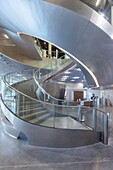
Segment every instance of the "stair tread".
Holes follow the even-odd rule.
[[[34,106],[32,105],[37,106],[42,106],[42,104],[30,104],[24,103],[21,105],[20,103],[19,107],[28,106]]]
[[[46,113],[48,114],[40,115],[40,116],[29,121],[29,122],[34,123],[35,123],[42,119],[43,121],[44,118],[48,118],[50,115],[50,113]]]
[[[30,111],[32,111],[38,109],[43,109],[43,107],[37,107],[39,108],[35,108],[27,109],[19,111],[19,113]]]
[[[78,129],[89,130],[89,129],[77,121],[70,117],[51,117],[49,118],[40,124],[40,125],[44,126],[53,127],[54,124],[54,127],[58,128],[71,129]]]
[[[21,116],[20,117],[24,119],[29,117],[37,115],[39,118],[38,114],[40,114],[46,112],[47,112],[47,110],[43,110],[41,111],[32,113]]]

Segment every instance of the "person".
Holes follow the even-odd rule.
[[[91,99],[92,100],[96,99],[95,98],[95,94],[92,94]]]

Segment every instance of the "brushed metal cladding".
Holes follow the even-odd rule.
[[[74,1],[76,0],[69,0],[71,1],[65,0],[42,0],[48,2],[55,4],[59,6],[61,6],[68,9],[69,10],[77,13],[82,16],[88,20],[90,20],[92,13],[93,12],[92,9],[85,4],[81,2],[78,0]]]
[[[62,148],[73,147],[77,147],[97,143],[101,141],[101,133],[99,132],[89,130],[85,130],[75,129],[76,130],[70,129],[58,129],[41,126],[36,125],[26,122],[19,118],[15,115],[4,105],[3,100],[1,103],[1,107],[4,113],[4,114],[17,130],[22,132],[27,136],[29,144],[34,145],[36,145],[46,147]]]
[[[18,32],[22,32],[39,37],[52,43],[58,46],[68,52],[72,55],[80,60],[90,69],[97,78],[98,81],[101,86],[113,84],[113,78],[112,74],[113,62],[112,52],[113,42],[111,38],[113,35],[113,27],[101,16],[92,9],[83,3],[77,0],[52,0],[44,1],[40,0],[36,1],[32,0],[31,1],[27,0],[11,0],[13,1],[7,0],[1,0],[0,5],[0,26],[5,28],[15,33]],[[94,82],[91,83],[94,84]]]
[[[9,124],[8,120],[4,117],[4,119],[1,119],[1,121],[2,127],[5,132],[6,133],[10,136],[14,138],[18,139],[20,132],[13,127],[13,126]],[[8,122],[8,123],[7,124],[7,122]]]
[[[32,38],[24,35],[23,37],[19,37],[21,36],[19,35],[7,30],[5,30],[5,32],[12,40],[15,44],[15,46],[16,46],[20,49],[18,50],[22,53],[21,54],[25,55],[24,54],[29,57],[29,58],[34,59],[42,60],[42,58],[39,54],[34,45],[33,40]]]
[[[80,42],[80,43],[77,48],[76,52],[80,55],[81,61],[83,61],[83,63],[85,59],[85,64],[92,70],[93,74],[94,73],[98,80],[100,85],[104,85],[103,86],[112,84],[113,82],[113,70],[112,72],[113,64],[113,56],[112,58],[113,50],[113,40],[107,36],[108,35],[103,33],[100,29],[97,30],[96,26],[93,26],[90,22],[89,25]],[[89,40],[88,41],[89,34],[91,35]],[[95,34],[92,33],[95,32]],[[103,42],[102,40],[103,38]],[[86,59],[87,57],[87,61]]]

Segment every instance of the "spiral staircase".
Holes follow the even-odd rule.
[[[112,85],[113,81],[113,78],[111,69],[113,65],[112,58],[112,35],[113,29],[111,25],[95,11],[79,0],[75,1],[61,0],[54,1],[50,0],[44,1],[41,0],[37,1],[28,1],[18,0],[11,4],[9,0],[7,0],[7,5],[3,0],[1,1],[0,12],[1,18],[0,22],[1,30],[6,33],[11,38],[22,53],[29,57],[33,54],[35,58],[41,59],[33,45],[33,37],[39,38],[53,45],[61,50],[68,55],[72,59],[73,63],[76,62],[84,73],[88,84],[99,87],[100,86]],[[2,115],[2,124],[5,132],[16,138],[26,138],[29,144],[50,147],[71,147],[87,145],[96,143],[101,141],[107,145],[108,139],[108,120],[109,114],[95,108],[90,108],[78,105],[76,106],[69,106],[68,102],[54,97],[46,92],[42,85],[44,82],[65,70],[67,70],[71,63],[64,63],[57,61],[37,70],[33,68],[33,69],[6,74],[3,79],[2,99],[1,106],[3,114]],[[21,14],[17,12],[21,9]],[[29,16],[30,22],[27,17]],[[106,55],[107,57],[107,63],[106,60]],[[18,11],[16,9],[18,6]],[[58,64],[55,63],[62,63]]]

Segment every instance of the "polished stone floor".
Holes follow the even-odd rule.
[[[3,133],[2,129],[0,124],[0,170],[113,170],[113,135],[112,126],[110,132],[109,145],[105,145],[101,143],[100,143],[93,145],[83,147],[63,149],[47,148],[38,147],[34,146],[27,145],[27,144],[21,141],[12,138]],[[112,113],[113,115],[113,108],[110,108]],[[112,125],[112,119],[110,123]]]

